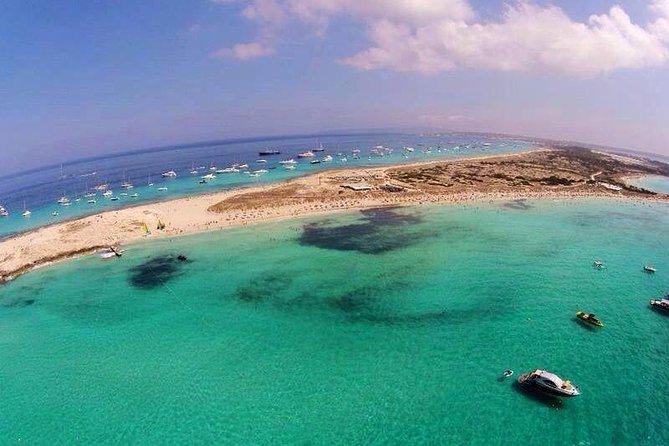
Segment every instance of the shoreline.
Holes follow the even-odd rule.
[[[36,268],[95,252],[113,245],[128,245],[139,241],[189,235],[251,224],[390,206],[438,205],[525,200],[603,198],[669,203],[669,195],[661,194],[651,195],[634,190],[619,192],[608,190],[595,181],[550,185],[509,185],[498,179],[503,168],[526,169],[539,167],[550,172],[567,172],[573,176],[573,171],[557,165],[545,167],[538,163],[558,152],[547,149],[536,149],[525,152],[448,160],[432,160],[420,163],[366,168],[337,167],[275,183],[240,188],[136,205],[51,224],[0,240],[0,284],[8,282]],[[482,175],[466,184],[459,184],[472,167],[492,169],[495,175]],[[373,190],[355,191],[345,189],[354,180],[369,187]],[[402,188],[402,192],[383,190],[387,184]],[[457,180],[450,184],[435,183],[435,178],[447,181]],[[152,232],[148,238],[144,236],[145,226]],[[589,179],[594,172],[581,173]],[[164,230],[156,230],[160,223],[165,225]],[[437,177],[425,179],[426,172]],[[443,174],[455,170],[456,174]]]
[[[0,236],[0,243],[37,230],[111,212],[117,211],[189,198],[196,198],[219,195],[227,192],[240,191],[250,191],[257,188],[270,187],[283,184],[287,182],[316,175],[333,173],[339,171],[400,168],[422,166],[438,163],[457,161],[482,160],[501,157],[520,155],[551,150],[551,149],[539,147],[517,152],[505,152],[497,154],[447,158],[418,161],[410,161],[404,162],[400,160],[395,164],[369,165],[362,164],[354,166],[336,165],[314,172],[301,172],[290,178],[274,182],[270,182],[259,185],[251,184],[235,187],[204,191],[183,195],[177,195],[170,197],[148,199],[143,201],[127,203],[120,206],[70,217],[65,219],[10,233]]]

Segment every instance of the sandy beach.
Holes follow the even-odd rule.
[[[577,155],[563,156],[560,151],[536,150],[506,155],[421,163],[391,167],[345,169],[339,168],[289,180],[282,183],[207,194],[116,210],[44,227],[0,241],[0,284],[34,268],[72,257],[149,238],[172,237],[267,221],[386,206],[534,199],[570,199],[588,197],[600,197],[667,201],[668,196],[639,191],[634,188],[617,190],[610,183],[652,170],[652,166],[618,160],[600,154],[594,155],[606,161],[603,166],[594,166],[591,159],[580,159]],[[151,232],[147,237],[145,226]]]

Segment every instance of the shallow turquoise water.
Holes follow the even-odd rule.
[[[665,193],[669,193],[669,178],[661,176],[643,176],[645,177],[636,178],[628,181],[633,185],[657,192]]]
[[[586,201],[543,201],[515,203],[411,208],[275,223],[131,246],[122,260],[106,263],[95,257],[86,257],[31,273],[0,289],[0,443],[55,444],[601,444],[669,444],[669,430],[662,421],[668,411],[669,318],[648,309],[648,299],[669,292],[669,210],[666,205]],[[507,367],[519,372],[542,366],[570,379],[583,389],[580,397],[559,402],[531,397],[498,376]],[[578,308],[597,313],[607,326],[597,332],[581,325],[573,317]],[[644,263],[652,261],[659,270],[652,276],[641,271]],[[595,271],[592,260],[601,258],[608,268]],[[177,254],[187,255],[188,262],[177,261]]]

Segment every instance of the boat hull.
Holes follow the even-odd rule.
[[[593,320],[588,317],[587,316],[587,315],[581,312],[577,312],[576,315],[579,320],[586,324],[597,327],[603,327],[604,325],[601,321],[597,320]]]
[[[518,377],[518,382],[521,386],[525,386],[526,388],[536,390],[549,395],[554,396],[571,398],[580,395],[580,393],[578,390],[574,391],[569,391],[551,387],[544,385],[530,377],[528,372],[528,374],[523,374]]]

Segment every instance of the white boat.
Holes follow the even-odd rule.
[[[160,187],[156,190],[161,191],[167,191],[168,189],[167,187],[163,186],[161,187]]]
[[[285,169],[291,170],[295,170],[296,168],[297,167],[293,164],[286,164],[288,165],[284,165]]]
[[[295,164],[298,162],[293,159],[287,159],[289,160],[285,160],[279,161],[279,164],[284,165],[288,165]]]
[[[127,192],[123,192],[118,195],[124,197],[129,195],[128,194]]]
[[[111,190],[108,190],[104,191],[102,195],[105,197],[111,197],[113,195],[113,191]]]
[[[310,158],[314,157],[314,153],[311,151],[307,151],[297,154],[298,158]]]
[[[245,164],[235,164],[231,167],[243,170],[249,168],[248,164],[244,163]]]
[[[414,152],[415,149],[412,147],[404,147],[404,150],[407,152]]]
[[[97,201],[94,199],[90,199],[86,202],[89,204],[96,204]]]
[[[65,205],[69,203],[70,203],[70,199],[68,197],[64,196],[63,196],[56,202],[60,205]]]
[[[215,177],[217,176],[212,173],[208,174],[207,174],[201,177],[201,179],[205,180],[209,180],[217,178]]]
[[[340,163],[341,162],[343,163],[348,161],[347,158],[348,157],[343,157],[340,159]]]
[[[131,189],[134,187],[132,183],[127,180],[125,171],[124,169],[123,176],[123,181],[121,185],[122,188],[125,189]]]
[[[97,194],[94,192],[89,192],[84,195],[85,198],[92,198],[96,196]]]
[[[26,209],[22,212],[22,216],[25,217],[30,217],[31,213],[31,211],[27,209]]]
[[[236,173],[240,171],[238,168],[233,167],[229,167],[227,168],[216,170],[216,173],[221,174],[232,173]]]
[[[99,184],[95,186],[95,190],[98,191],[104,192],[105,191],[108,189],[108,184],[104,183],[105,184]]]
[[[268,172],[268,170],[264,169],[258,169],[260,170],[256,170],[251,173],[258,174],[263,174]]]
[[[596,260],[593,262],[593,266],[598,269],[603,269],[604,267],[604,265],[602,261]]]
[[[175,178],[177,177],[177,173],[173,170],[172,170],[162,173],[162,177],[165,178]]]
[[[654,273],[656,272],[656,268],[651,265],[647,264],[648,265],[644,265],[643,270],[650,273]]]
[[[5,217],[9,216],[9,213],[6,208],[2,205],[0,205],[0,217]]]
[[[660,310],[669,311],[669,293],[668,295],[664,297],[661,299],[656,299],[650,300],[650,305],[654,308]]]
[[[51,215],[54,217],[55,217],[59,216],[59,212],[57,211],[53,211]]]
[[[261,159],[259,159],[254,162],[261,164],[267,163],[267,160]]]
[[[190,173],[192,175],[197,175],[199,173],[197,169],[196,170],[193,162],[192,167]]]
[[[119,199],[119,197],[113,196],[115,197],[111,197],[110,200],[111,201],[118,201]]]
[[[139,196],[139,194],[138,193],[134,193],[130,195],[130,198],[138,198]]]
[[[322,160],[324,162],[329,162],[333,161],[333,157],[329,155],[325,156]]]
[[[543,392],[557,396],[571,397],[580,395],[580,389],[567,380],[564,380],[555,374],[541,369],[537,369],[530,372],[523,374],[518,377],[519,384],[524,385],[531,386]]]

